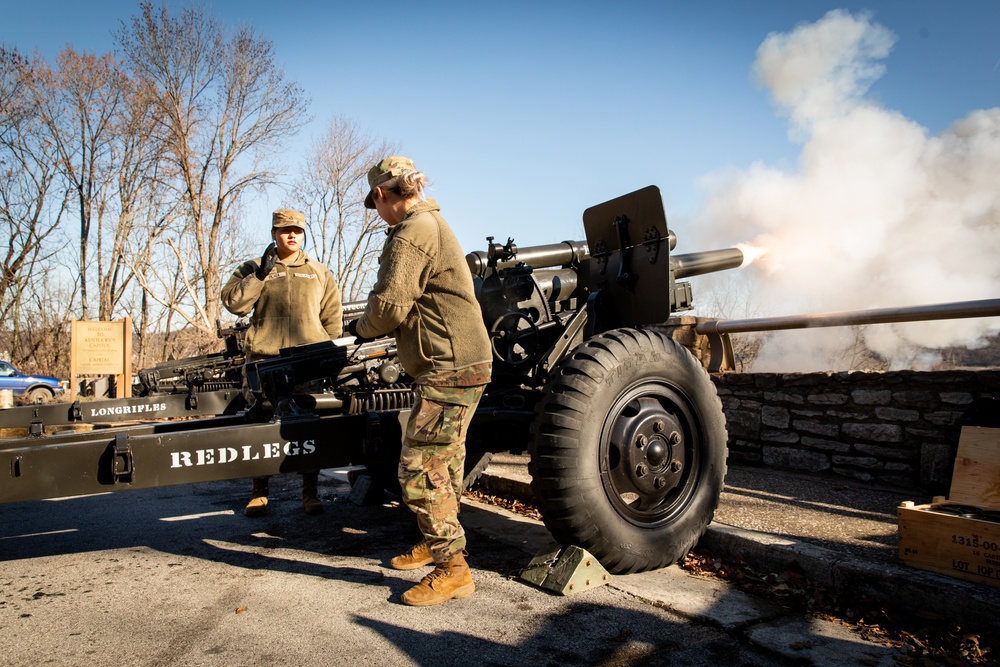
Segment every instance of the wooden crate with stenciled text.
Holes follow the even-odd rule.
[[[949,499],[936,497],[931,504],[918,505],[905,501],[898,509],[899,541],[899,557],[906,565],[993,586],[1000,586],[1000,429],[967,426],[962,429],[956,457]]]

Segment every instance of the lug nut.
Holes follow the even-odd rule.
[[[656,477],[653,484],[655,489],[659,489],[663,487],[665,483],[665,480],[661,477]]]
[[[671,461],[670,470],[675,473],[679,472],[682,469],[683,465],[679,460],[675,459]]]
[[[658,433],[663,431],[665,426],[663,420],[657,420],[653,425],[653,430]]]
[[[641,449],[647,445],[648,441],[647,437],[641,433],[637,438],[635,443],[637,447]]]
[[[640,477],[645,475],[648,471],[648,467],[644,464],[639,464],[636,468],[636,474]]]
[[[681,435],[676,431],[672,431],[668,438],[670,445],[678,445],[681,441]]]

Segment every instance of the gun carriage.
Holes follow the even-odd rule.
[[[587,240],[522,248],[488,238],[487,249],[467,255],[494,354],[494,374],[471,424],[467,442],[466,483],[480,476],[495,451],[530,452],[533,491],[548,529],[559,542],[587,548],[612,572],[630,572],[666,566],[686,553],[705,530],[718,503],[725,473],[727,433],[721,403],[703,363],[674,338],[679,320],[670,315],[692,308],[692,290],[685,277],[737,267],[744,258],[738,249],[674,255],[676,237],[667,228],[659,189],[652,186],[590,208],[583,215]],[[282,350],[280,356],[246,365],[247,381],[255,400],[248,409],[203,419],[113,426],[88,433],[64,433],[0,441],[0,503],[358,465],[391,491],[407,412],[412,404],[411,381],[396,360],[394,340],[382,339],[357,345],[344,339]],[[152,393],[164,387],[160,368],[139,378]],[[365,304],[346,304],[345,319],[358,316]]]

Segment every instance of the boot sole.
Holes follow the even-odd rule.
[[[244,512],[245,516],[253,518],[258,517],[265,515],[267,508],[267,502],[261,505],[257,505],[249,506],[245,507]]]
[[[407,571],[434,564],[433,558],[431,558],[424,561],[399,564],[390,561],[390,567],[396,570]]]
[[[442,603],[450,599],[459,599],[467,597],[474,593],[475,587],[474,583],[471,583],[454,590],[450,596],[437,598],[416,602],[409,602],[404,597],[402,601],[409,606],[418,606],[416,607],[433,606]]]

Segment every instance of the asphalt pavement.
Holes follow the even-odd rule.
[[[1000,640],[1000,588],[920,570],[903,564],[898,555],[898,534],[897,507],[903,502],[929,503],[931,499],[894,489],[827,475],[798,473],[759,466],[730,465],[718,510],[698,546],[721,558],[745,562],[756,571],[780,573],[792,568],[836,593],[866,599],[886,608],[933,620],[951,620],[963,627]],[[496,454],[480,483],[486,490],[527,501],[531,499],[528,455]]]
[[[478,590],[472,596],[429,608],[409,608],[399,602],[400,594],[422,577],[426,569],[398,573],[386,564],[417,540],[412,514],[395,503],[357,506],[344,469],[323,473],[319,488],[327,512],[315,518],[304,515],[299,498],[301,483],[295,474],[272,477],[269,513],[258,520],[242,516],[250,481],[232,480],[0,506],[0,635],[5,639],[0,665],[297,665],[547,665],[694,665],[873,665],[895,667],[901,650],[866,640],[841,623],[801,614],[743,592],[723,580],[694,576],[675,566],[651,572],[610,577],[604,584],[563,596],[525,582],[519,574],[551,541],[543,524],[490,505],[463,499],[462,522],[469,535],[469,558]],[[722,524],[713,526],[708,535],[720,534]]]

